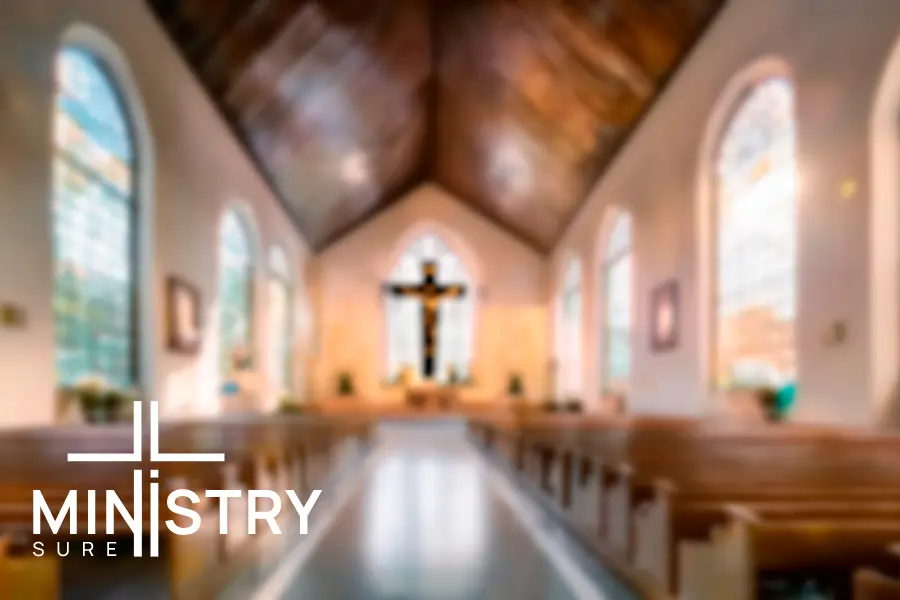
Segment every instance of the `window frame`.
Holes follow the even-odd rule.
[[[634,232],[632,215],[623,211],[615,214],[602,247],[603,252],[600,264],[600,270],[602,290],[602,316],[600,337],[601,359],[599,375],[601,392],[614,389],[611,373],[611,335],[612,329],[610,324],[611,308],[611,283],[613,269],[626,260],[630,261],[627,286],[628,318],[628,343],[629,365],[627,379],[630,383],[633,370],[634,300]],[[623,227],[627,233],[624,242],[619,242],[617,234]],[[616,393],[626,391],[615,389]]]
[[[246,247],[246,282],[247,306],[246,310],[247,326],[245,338],[243,344],[255,369],[258,362],[254,346],[256,327],[255,321],[256,305],[255,290],[256,268],[257,268],[253,246],[253,233],[249,219],[238,207],[230,206],[225,208],[219,220],[218,237],[218,258],[219,264],[218,275],[219,279],[217,292],[220,307],[218,328],[219,346],[219,369],[220,375],[226,375],[231,372],[231,368],[223,369],[223,365],[230,363],[230,355],[226,361],[224,353],[222,334],[222,306],[225,265],[223,251],[225,247],[223,234],[225,219],[232,215],[244,239]],[[229,352],[233,351],[232,347]]]
[[[725,179],[722,174],[723,154],[731,137],[739,132],[737,128],[749,105],[767,85],[784,85],[787,91],[785,112],[782,116],[787,127],[784,131],[777,130],[767,133],[770,140],[762,152],[752,154],[752,161],[743,159],[748,165],[766,160],[770,161],[769,170],[776,170],[781,163],[776,162],[781,151],[782,135],[790,134],[790,153],[786,167],[791,169],[794,175],[792,192],[786,200],[792,203],[793,220],[792,225],[794,239],[789,243],[792,247],[792,316],[790,322],[792,330],[792,342],[790,349],[792,355],[793,371],[790,377],[796,381],[798,356],[796,333],[797,329],[799,246],[798,231],[799,221],[797,212],[799,203],[798,182],[796,177],[798,156],[797,141],[796,84],[790,76],[780,73],[759,78],[744,86],[731,104],[723,120],[710,160],[711,168],[709,182],[712,191],[710,212],[711,244],[710,248],[711,282],[711,325],[710,382],[713,390],[728,389],[735,385],[743,385],[721,375],[726,367],[723,360],[723,321],[722,308],[733,296],[723,295],[722,226],[722,204],[724,199]],[[758,253],[751,253],[752,270],[761,279],[766,280],[768,270],[760,267]],[[742,196],[761,182],[761,177],[751,183],[742,185]],[[769,265],[772,261],[764,260],[762,264]],[[751,172],[753,168],[745,167],[746,172]],[[771,304],[760,305],[770,309]],[[789,349],[781,347],[778,352]]]
[[[62,94],[60,82],[55,77],[51,123],[54,133],[51,162],[59,161],[91,182],[105,188],[112,188],[112,192],[123,199],[128,207],[129,239],[127,245],[129,272],[128,358],[129,362],[127,388],[138,388],[144,384],[141,357],[142,334],[140,317],[144,308],[140,288],[144,270],[140,260],[141,230],[143,219],[142,202],[139,182],[144,167],[138,141],[138,132],[135,113],[124,92],[122,83],[107,59],[93,49],[81,43],[63,43],[54,54],[54,72],[57,77],[61,61],[67,52],[79,53],[92,63],[103,80],[123,123],[123,136],[129,150],[129,184],[127,192],[120,191],[108,180],[72,152],[60,146],[55,138],[55,129],[61,116],[64,112],[59,105]],[[52,293],[55,301],[57,292],[59,264],[54,232],[51,244],[54,269]],[[55,231],[57,218],[55,204],[58,200],[60,191],[53,176],[51,191],[51,210],[52,226]],[[61,380],[56,363],[59,346],[56,336],[58,320],[54,310],[54,368],[57,385]],[[98,373],[86,373],[90,376],[102,375]],[[57,168],[54,163],[52,171]]]

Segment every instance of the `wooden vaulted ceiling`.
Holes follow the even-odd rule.
[[[422,183],[433,181],[486,217],[540,251],[550,250],[618,148],[725,0],[149,0],[155,12],[313,248],[321,249]]]

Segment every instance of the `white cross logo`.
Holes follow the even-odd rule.
[[[97,462],[101,463],[118,462],[141,462],[143,454],[142,416],[141,401],[135,401],[133,415],[133,451],[129,453],[68,453],[67,458],[68,462]],[[164,454],[159,452],[159,407],[157,401],[150,401],[150,462],[225,462],[225,453],[170,453]]]

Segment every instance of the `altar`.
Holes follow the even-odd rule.
[[[431,385],[423,384],[409,387],[405,391],[405,402],[408,407],[418,410],[429,410],[448,411],[453,410],[459,405],[459,399],[458,388],[451,386]]]

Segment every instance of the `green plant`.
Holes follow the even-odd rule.
[[[568,398],[563,405],[565,412],[575,413],[579,413],[583,412],[583,403],[581,399],[575,398]]]
[[[342,372],[338,375],[337,388],[337,393],[341,396],[352,396],[355,392],[355,387],[352,375],[348,372]]]
[[[560,407],[555,401],[551,399],[552,400],[545,400],[541,405],[544,412],[550,413],[554,413],[558,412]]]
[[[282,414],[298,414],[304,412],[303,406],[293,397],[289,395],[286,395],[281,397],[279,401],[278,412]]]
[[[509,376],[508,387],[508,395],[514,397],[521,397],[524,393],[524,383],[521,375],[517,373],[514,373]]]
[[[129,391],[108,387],[101,378],[86,378],[67,391],[70,398],[78,404],[86,423],[96,424],[116,422],[120,420],[127,407],[134,399],[133,394]]]
[[[779,397],[778,390],[772,387],[758,387],[753,392],[767,420],[771,422],[780,422],[784,420],[786,415],[781,409],[779,401]]]

